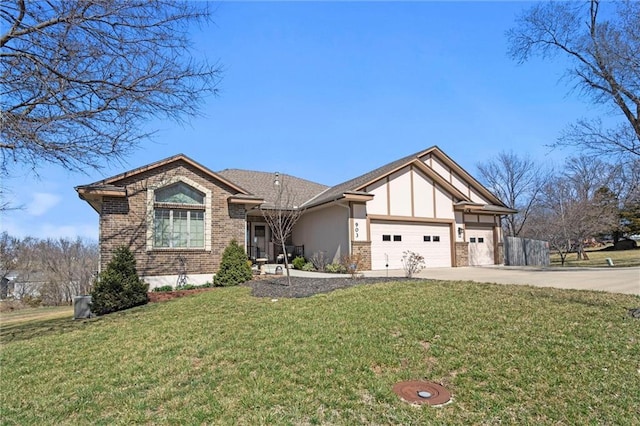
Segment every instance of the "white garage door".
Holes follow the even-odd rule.
[[[450,224],[431,224],[396,222],[371,222],[371,234],[372,270],[378,270],[385,269],[387,264],[389,269],[402,269],[402,259],[404,250],[418,253],[424,257],[426,267],[451,267],[451,251]]]
[[[492,265],[495,263],[494,258],[494,252],[493,229],[467,227],[465,231],[466,238],[469,245],[469,265],[473,266],[488,265]]]

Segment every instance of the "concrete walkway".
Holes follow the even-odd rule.
[[[618,268],[576,268],[572,267],[560,268],[514,267],[495,265],[497,266],[442,268],[426,268],[415,277],[420,278],[441,280],[485,282],[489,283],[529,285],[539,287],[550,287],[568,289],[603,291],[617,293],[640,295],[640,267]],[[302,271],[291,269],[291,276],[319,278],[345,277],[345,274],[334,274]],[[404,270],[366,271],[362,275],[369,277],[404,277]],[[267,273],[273,274],[277,265],[265,265]]]
[[[494,266],[481,267],[429,268],[422,270],[416,277],[429,279],[448,280],[458,280],[504,284],[516,284],[569,289],[604,291],[608,292],[640,295],[640,267],[620,268],[547,268]],[[365,276],[385,276],[387,271],[367,271]],[[389,270],[389,276],[403,276],[403,270]]]

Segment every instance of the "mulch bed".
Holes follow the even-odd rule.
[[[309,297],[316,294],[332,292],[337,289],[346,288],[358,285],[366,285],[387,282],[398,281],[398,278],[372,277],[351,278],[348,274],[344,277],[336,278],[323,278],[291,277],[291,285],[288,285],[286,276],[280,276],[276,277],[270,276],[263,277],[241,284],[251,288],[253,296],[260,297],[283,298],[298,298]],[[401,280],[407,280],[405,277]]]
[[[325,278],[291,277],[291,285],[288,285],[286,276],[263,275],[254,277],[254,279],[241,285],[252,288],[252,295],[256,297],[283,298],[300,298],[313,296],[315,294],[326,293],[339,289],[346,288],[358,285],[367,285],[387,282],[398,281],[399,278],[369,277],[351,278],[348,274],[344,277],[334,278]],[[150,303],[160,302],[213,290],[218,289],[222,287],[216,287],[212,288],[204,288],[189,290],[183,290],[167,292],[148,292]],[[406,278],[401,278],[403,280],[409,280]]]
[[[198,289],[186,290],[182,290],[163,292],[148,292],[149,302],[152,303],[161,302],[177,298],[187,296],[204,292],[213,290],[216,288],[200,288]]]

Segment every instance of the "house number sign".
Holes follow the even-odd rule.
[[[355,222],[354,233],[355,231],[355,238],[357,239],[359,236],[359,226],[358,222]]]

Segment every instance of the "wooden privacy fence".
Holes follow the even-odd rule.
[[[544,241],[515,237],[505,237],[504,245],[505,265],[514,266],[550,266],[550,255],[548,242]]]

